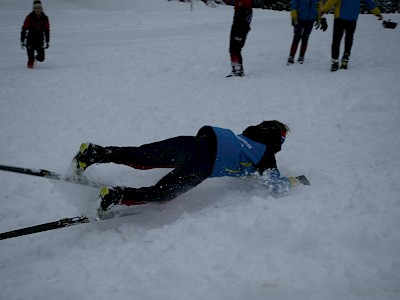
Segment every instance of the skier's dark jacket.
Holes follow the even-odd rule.
[[[36,47],[42,47],[44,41],[49,44],[50,36],[50,26],[48,17],[42,12],[39,16],[35,12],[31,12],[26,18],[22,27],[21,34],[21,42],[24,42],[26,36],[26,45]]]
[[[250,25],[252,18],[252,0],[237,0],[239,1],[235,1],[234,7],[235,9],[233,23],[233,28],[235,28],[235,31],[239,32],[243,31],[247,32],[250,31]]]
[[[207,148],[212,158],[213,167],[209,177],[216,177],[231,176],[238,177],[248,175],[257,171],[261,173],[268,168],[276,168],[275,154],[281,150],[281,132],[274,132],[267,134],[261,125],[251,126],[245,129],[241,135],[235,135],[231,130],[215,127],[205,126],[200,129],[197,135],[198,138],[206,140]],[[263,121],[267,123],[272,121]]]

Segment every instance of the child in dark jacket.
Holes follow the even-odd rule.
[[[23,50],[25,46],[26,47],[28,58],[27,68],[33,68],[35,59],[40,62],[43,62],[45,58],[45,49],[49,48],[50,34],[50,28],[49,19],[47,15],[43,12],[41,1],[35,0],[33,6],[33,10],[25,19],[21,32],[21,46]],[[35,51],[37,55],[35,56]]]
[[[230,39],[229,50],[230,54],[232,71],[227,77],[240,77],[244,76],[243,61],[241,52],[243,47],[244,47],[248,32],[250,31],[250,25],[252,18],[252,0],[235,0],[234,7],[234,16],[230,34]],[[225,1],[229,3],[229,0]]]
[[[200,129],[196,136],[178,136],[165,140],[136,147],[103,147],[88,143],[82,143],[80,150],[74,158],[73,163],[78,173],[82,173],[88,167],[93,164],[104,163],[114,163],[127,165],[137,169],[170,168],[174,169],[153,186],[139,188],[119,187],[103,187],[100,192],[101,201],[100,208],[106,210],[115,205],[134,205],[152,202],[163,202],[171,200],[193,188],[208,178],[228,176],[239,177],[248,176],[256,172],[264,174],[270,191],[278,193],[287,191],[290,187],[289,179],[281,177],[276,165],[275,154],[280,151],[289,129],[286,125],[278,121],[264,121],[258,125],[246,128],[242,134],[236,135],[230,130],[211,126],[205,126]]]

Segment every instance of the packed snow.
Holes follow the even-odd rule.
[[[225,299],[313,299],[317,300],[358,299],[400,299],[400,100],[400,31],[384,29],[373,15],[361,15],[358,22],[349,69],[329,72],[333,17],[328,15],[328,31],[313,30],[304,64],[285,65],[293,35],[289,13],[256,9],[243,55],[246,76],[242,78],[224,78],[230,71],[228,47],[233,8],[229,6],[208,7],[201,2],[191,4],[160,0],[50,0],[42,2],[51,24],[51,38],[45,61],[28,70],[26,52],[20,48],[19,37],[23,20],[31,10],[32,0],[0,0],[0,164],[56,171],[60,173],[70,173],[70,162],[82,142],[123,146],[138,145],[179,135],[193,135],[205,124],[232,129],[236,133],[263,120],[278,119],[292,128],[276,161],[283,176],[306,174],[312,185],[296,187],[285,197],[273,197],[252,179],[221,178],[208,180],[170,203],[152,206],[142,214],[61,229],[0,241],[0,298],[9,300],[26,299],[142,299],[150,300]],[[98,189],[0,171],[0,232],[86,214],[95,208]],[[110,164],[89,167],[86,173],[88,178],[112,185],[149,186],[169,170],[138,171],[125,166]],[[400,15],[384,15],[385,19],[400,22]]]

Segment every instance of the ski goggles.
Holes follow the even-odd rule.
[[[285,142],[286,138],[286,131],[281,131],[281,144],[283,144]]]

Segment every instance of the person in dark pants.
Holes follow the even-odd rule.
[[[25,46],[26,47],[28,58],[27,68],[33,68],[35,59],[40,62],[43,62],[45,59],[45,49],[49,49],[50,33],[50,28],[49,19],[47,15],[43,12],[41,1],[35,0],[33,4],[33,10],[25,19],[21,32],[21,46],[23,50]],[[35,51],[37,55],[35,57]]]
[[[304,57],[307,49],[309,37],[313,28],[315,22],[317,22],[317,27],[326,32],[328,26],[325,18],[318,18],[318,9],[321,4],[321,0],[291,0],[291,15],[292,25],[294,29],[294,34],[292,43],[290,49],[290,53],[287,61],[287,65],[294,64],[295,58],[294,58],[299,44],[301,41],[301,46],[298,61],[300,64],[304,63]]]
[[[334,19],[333,37],[331,51],[331,71],[337,71],[339,67],[340,44],[343,37],[345,34],[345,40],[344,51],[341,62],[340,69],[347,69],[353,43],[353,40],[360,8],[360,0],[348,0],[344,1],[340,0],[328,0],[322,7],[320,10],[320,16],[326,13],[334,6],[335,10]],[[382,20],[382,16],[379,9],[373,0],[365,0],[367,7],[374,15],[378,17],[378,20]]]
[[[238,76],[240,77],[244,76],[243,61],[241,51],[245,44],[248,33],[250,31],[250,27],[252,16],[252,0],[236,0],[234,4],[234,16],[230,34],[230,40],[229,49],[231,62],[232,72],[226,77],[234,77]]]
[[[265,175],[270,191],[277,193],[286,192],[290,187],[290,179],[281,176],[276,164],[275,154],[280,151],[289,129],[286,125],[278,121],[264,121],[257,125],[246,128],[242,134],[236,135],[230,130],[211,126],[204,126],[198,132],[196,136],[180,136],[136,147],[116,147],[112,146],[104,147],[84,142],[73,160],[73,165],[79,175],[91,165],[101,163],[110,163],[123,164],[137,169],[172,168],[173,170],[158,181],[154,186],[137,188],[123,187],[103,187],[100,192],[101,201],[100,210],[107,210],[115,205],[134,205],[152,202],[163,202],[171,200],[193,188],[208,178],[228,176],[239,177],[248,176],[256,172]]]

